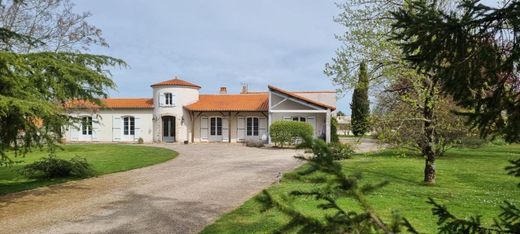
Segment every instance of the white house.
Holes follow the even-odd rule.
[[[70,116],[81,118],[82,122],[66,130],[66,141],[97,142],[133,142],[141,138],[146,142],[241,142],[247,140],[268,140],[270,123],[281,120],[309,122],[313,127],[315,137],[321,137],[330,142],[330,126],[331,112],[335,110],[336,98],[336,91],[315,91],[291,92],[270,85],[266,92],[249,92],[244,84],[240,94],[228,94],[226,87],[221,87],[218,94],[199,94],[200,86],[177,78],[151,85],[153,92],[153,98],[114,98],[104,99],[101,107],[76,101],[68,109]]]

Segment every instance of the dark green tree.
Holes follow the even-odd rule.
[[[366,64],[364,61],[360,65],[358,82],[352,96],[351,111],[352,112],[351,121],[352,131],[355,136],[361,136],[369,131],[369,120],[368,120],[370,113],[369,107],[368,92],[368,88],[369,82]]]
[[[509,142],[520,142],[520,26],[520,1],[506,1],[504,5],[498,8],[483,5],[477,0],[464,0],[457,10],[451,11],[445,11],[435,7],[436,1],[417,0],[411,1],[406,6],[393,13],[395,20],[394,27],[394,40],[398,42],[402,50],[405,60],[421,74],[431,76],[434,81],[440,84],[444,93],[451,95],[458,105],[470,110],[464,114],[468,116],[471,124],[479,129],[482,136],[495,135],[502,135]]]
[[[51,151],[55,148],[55,142],[61,138],[62,129],[79,120],[70,117],[65,111],[65,106],[68,101],[75,100],[83,100],[100,104],[99,99],[107,96],[108,89],[115,88],[115,84],[110,78],[110,73],[107,67],[124,66],[125,61],[107,56],[87,54],[65,50],[51,51],[46,51],[47,42],[44,38],[38,39],[24,34],[27,28],[19,28],[15,31],[5,27],[0,27],[0,164],[13,163],[12,159],[7,156],[6,151],[14,151],[16,155],[23,154],[34,147],[48,146]],[[33,52],[21,52],[14,48],[13,44],[18,48],[33,48]],[[14,4],[24,4],[24,1],[14,1]],[[73,37],[67,43],[75,43]],[[4,2],[0,2],[0,7],[5,7]]]

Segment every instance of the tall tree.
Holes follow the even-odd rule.
[[[68,116],[64,111],[64,107],[67,101],[78,99],[99,103],[99,98],[106,97],[108,89],[116,87],[110,77],[109,67],[126,65],[124,61],[107,56],[95,55],[66,51],[71,50],[74,43],[84,44],[80,41],[76,41],[74,37],[68,37],[64,39],[69,46],[65,47],[58,47],[57,51],[47,51],[54,40],[45,38],[35,38],[33,34],[26,35],[26,26],[20,27],[13,27],[0,25],[0,44],[1,48],[0,57],[0,164],[6,164],[13,161],[7,156],[6,151],[13,151],[17,154],[27,152],[33,147],[40,147],[46,145],[52,150],[55,143],[61,137],[62,129],[78,120]],[[25,4],[25,1],[15,1],[11,4]],[[0,8],[5,9],[6,5],[0,3]],[[37,12],[46,12],[41,9],[33,9]],[[36,51],[27,53],[23,51]]]
[[[361,136],[369,131],[369,117],[370,113],[369,106],[368,91],[369,81],[367,72],[366,63],[362,62],[360,65],[359,74],[359,79],[356,87],[354,90],[352,98],[351,109],[352,116],[351,117],[351,123],[353,134],[356,136]]]
[[[336,36],[342,43],[331,63],[326,64],[325,72],[335,84],[340,86],[342,90],[356,88],[359,72],[357,68],[361,62],[366,61],[370,80],[370,90],[377,92],[393,92],[397,94],[396,98],[405,105],[411,106],[410,110],[414,111],[417,117],[402,119],[401,123],[406,124],[413,122],[423,126],[420,130],[421,138],[420,150],[425,159],[424,182],[431,184],[435,183],[435,161],[438,146],[434,128],[438,125],[434,113],[440,93],[438,83],[429,76],[418,72],[402,60],[402,52],[397,42],[392,40],[392,11],[398,11],[407,1],[395,0],[362,0],[360,1],[347,1],[339,6],[343,11],[335,20],[346,28],[344,34]],[[453,2],[449,0],[436,1],[435,8],[451,8]]]
[[[418,1],[410,1],[409,5],[394,12],[393,17],[397,21],[393,24],[394,32],[394,38],[399,44],[405,59],[419,73],[432,77],[432,81],[440,83],[443,93],[451,95],[458,104],[470,110],[464,114],[468,115],[472,124],[479,128],[482,136],[493,135],[503,135],[508,142],[520,141],[520,26],[520,1],[506,1],[499,9],[481,4],[478,0],[464,0],[456,11],[447,11],[433,7],[433,3],[423,0]]]

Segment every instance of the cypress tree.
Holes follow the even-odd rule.
[[[351,119],[352,130],[354,135],[357,136],[364,135],[369,129],[368,118],[370,113],[369,112],[368,87],[369,83],[367,70],[365,61],[360,64],[359,75],[359,79],[356,87],[354,90],[352,98],[351,109],[352,114]]]

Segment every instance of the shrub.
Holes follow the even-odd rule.
[[[329,149],[331,153],[334,160],[338,160],[349,159],[351,158],[354,151],[353,147],[351,145],[337,142],[332,142],[334,143],[329,143]]]
[[[247,147],[255,147],[259,148],[264,147],[264,141],[260,140],[256,140],[248,139],[246,140],[244,141],[246,142],[244,142]]]
[[[470,136],[472,137],[465,137],[461,138],[458,145],[459,147],[476,148],[482,147],[484,145],[488,143],[488,140],[480,138],[475,136]]]
[[[84,178],[92,176],[96,173],[95,172],[92,167],[85,158],[82,158],[77,156],[69,160],[61,159],[51,155],[27,165],[21,168],[20,172],[21,174],[30,178],[47,178],[45,179],[70,177],[77,178]]]
[[[144,141],[142,137],[139,137],[137,143],[140,144],[144,144]]]
[[[336,118],[331,118],[331,127],[330,125],[331,132],[331,142],[339,142],[339,138],[337,133],[338,127],[338,122]]]
[[[272,142],[277,146],[283,147],[286,145],[292,145],[297,144],[300,140],[302,136],[306,136],[313,137],[313,129],[311,125],[307,123],[303,122],[291,121],[277,121],[272,123],[270,127],[270,134]]]

